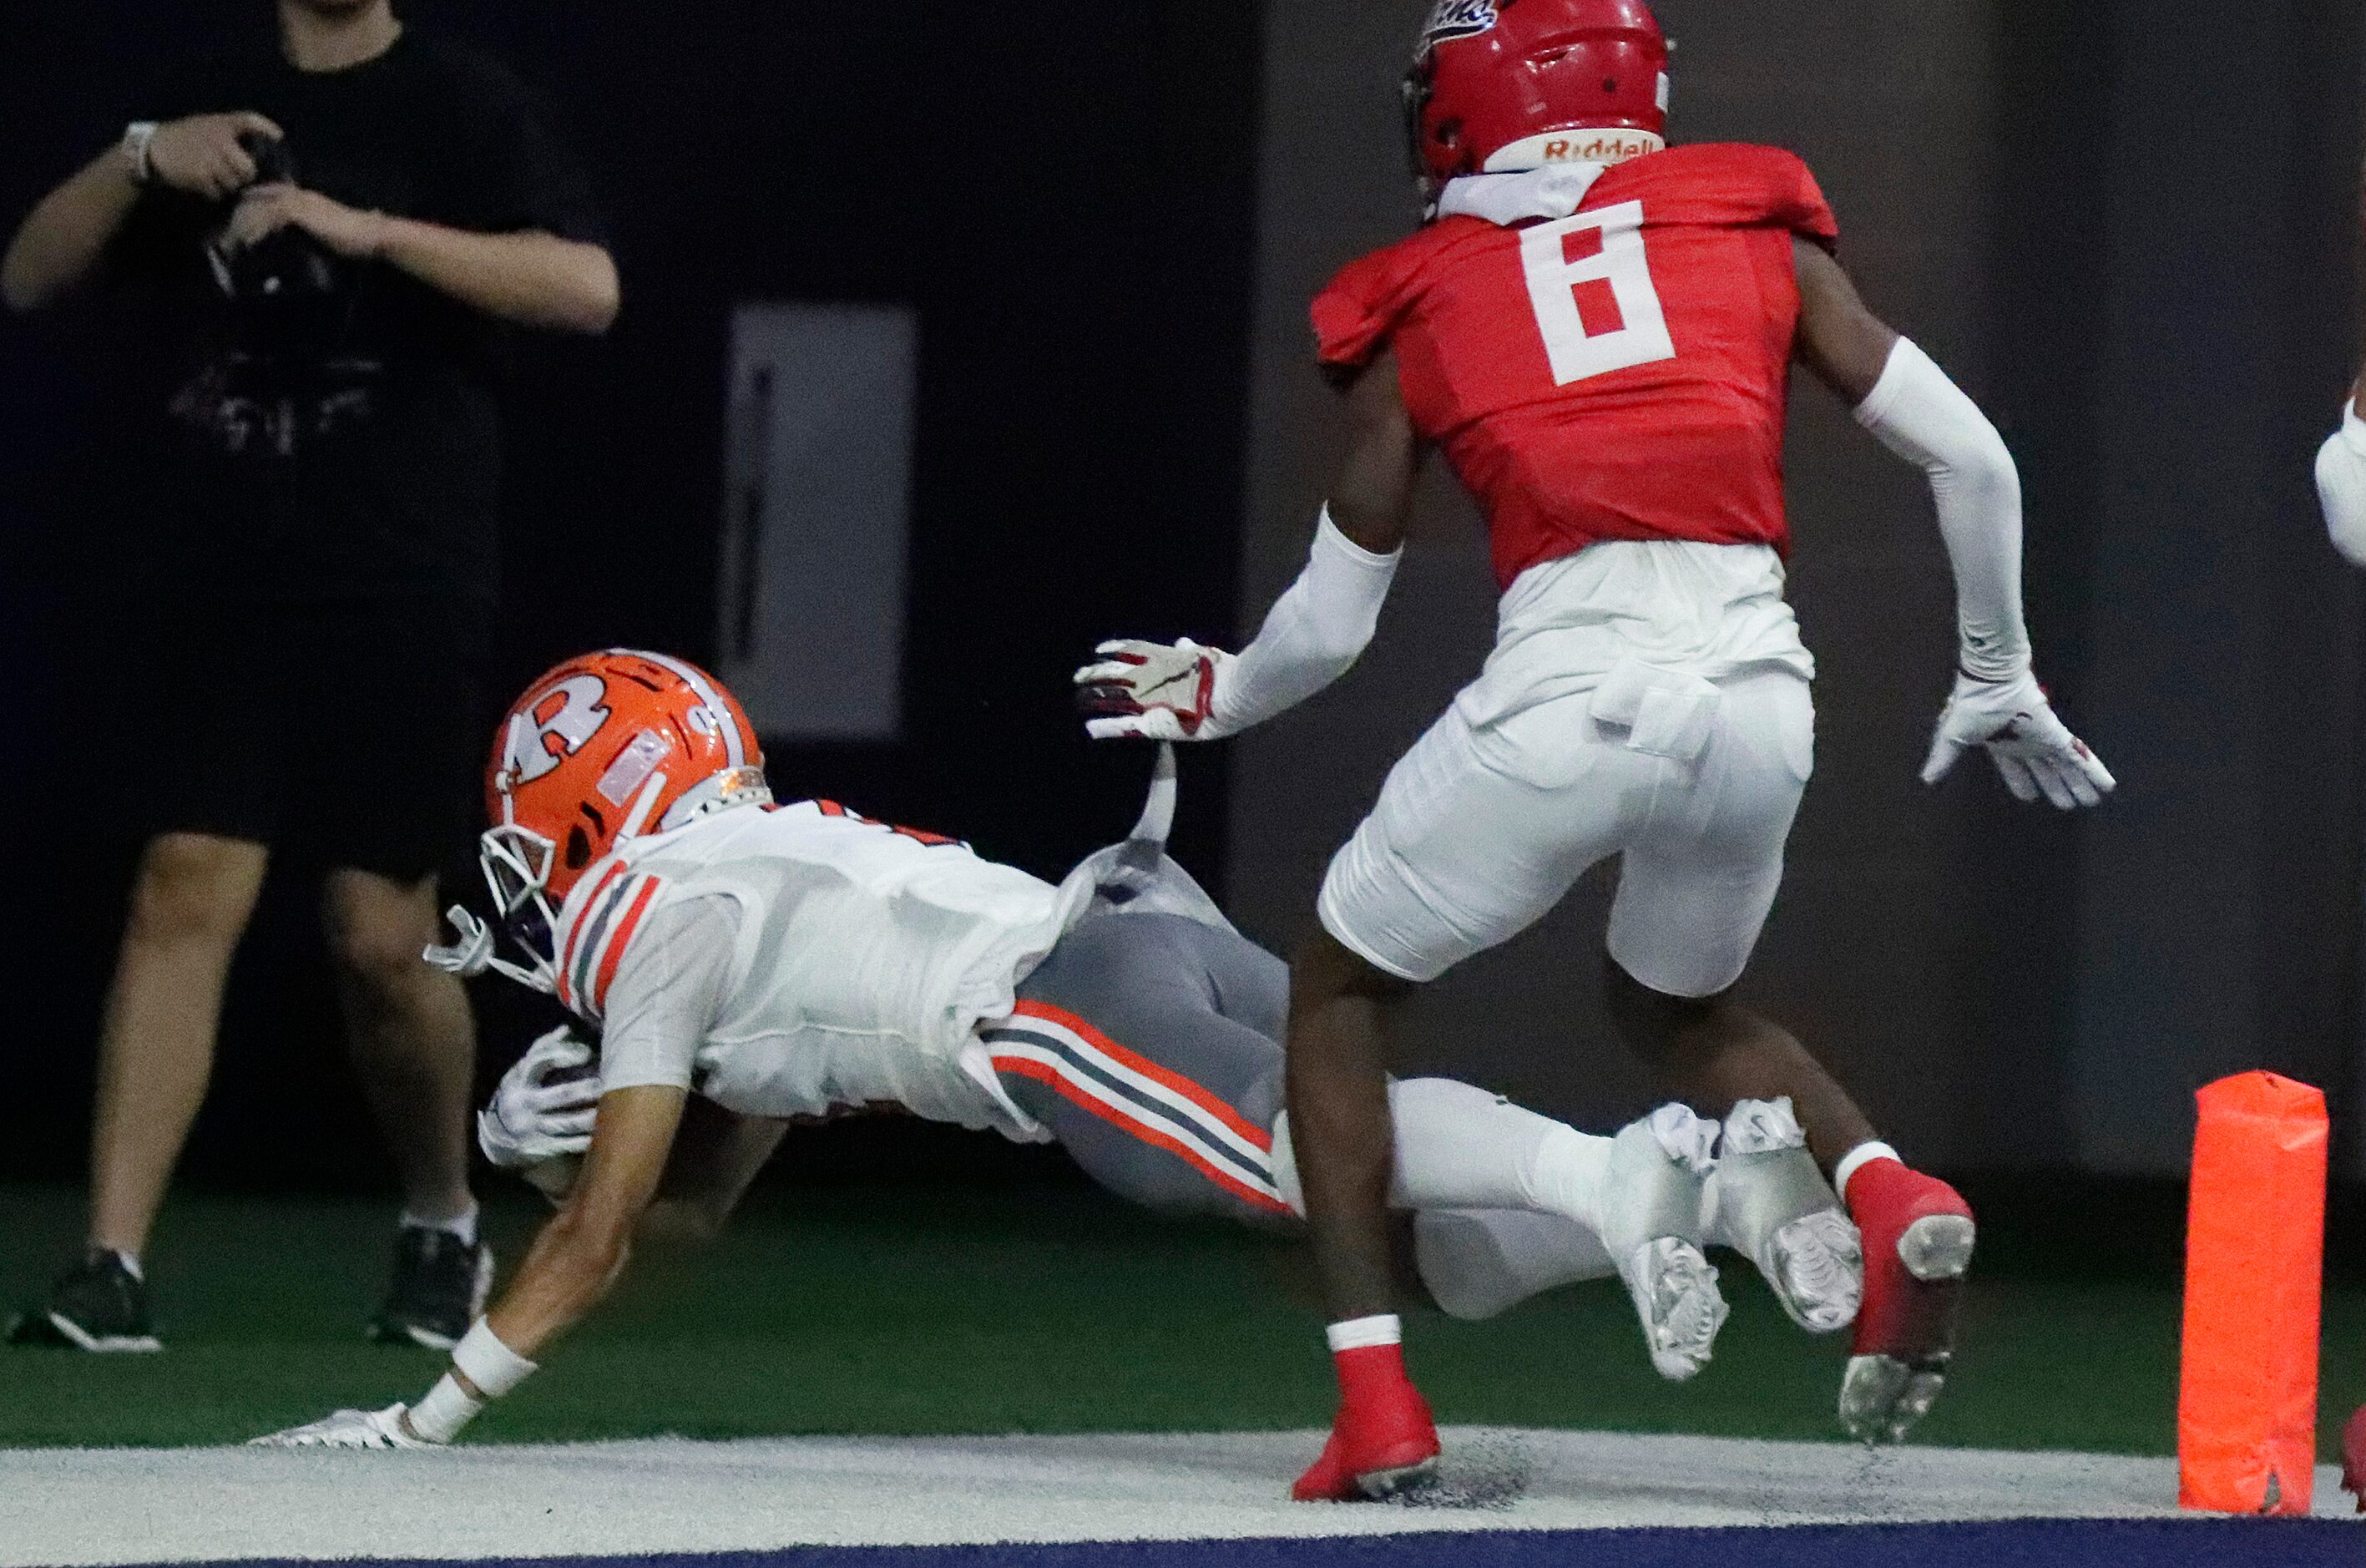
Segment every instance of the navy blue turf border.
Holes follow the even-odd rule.
[[[1180,1541],[932,1546],[822,1546],[742,1552],[505,1560],[355,1559],[374,1568],[448,1568],[456,1561],[479,1568],[1691,1568],[1722,1560],[1761,1568],[2358,1568],[2366,1563],[2366,1527],[2338,1520],[2030,1520],[1966,1523],[1578,1530],[1439,1531],[1400,1535]],[[297,1560],[245,1560],[240,1568],[308,1568]]]

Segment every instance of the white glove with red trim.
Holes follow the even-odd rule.
[[[1101,643],[1095,651],[1107,657],[1075,672],[1078,707],[1088,716],[1087,732],[1095,739],[1138,737],[1167,741],[1211,740],[1234,733],[1234,729],[1215,716],[1216,695],[1235,656],[1184,637],[1171,646],[1127,639]]]
[[[2062,811],[2095,806],[2116,786],[2113,776],[2087,745],[2069,731],[2051,707],[2050,699],[2031,672],[2024,671],[2005,681],[1986,681],[1960,672],[1938,724],[1932,746],[1921,776],[1925,784],[1935,784],[1946,774],[1963,752],[1976,745],[1986,748],[2011,793],[2021,801],[2033,802],[2043,796]]]

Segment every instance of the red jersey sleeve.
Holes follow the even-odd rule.
[[[1806,162],[1786,152],[1768,148],[1778,162],[1771,173],[1779,174],[1782,183],[1775,187],[1775,209],[1784,223],[1795,233],[1831,250],[1838,243],[1839,229],[1837,219]]]
[[[1378,355],[1417,293],[1415,243],[1422,236],[1365,256],[1341,269],[1316,297],[1311,308],[1319,364],[1328,367],[1361,367]]]
[[[1712,143],[1679,148],[1661,156],[1673,160],[1687,158],[1698,166],[1684,172],[1699,178],[1687,182],[1696,199],[1715,210],[1696,214],[1709,220],[1737,226],[1766,225],[1782,227],[1829,248],[1838,241],[1838,222],[1808,166],[1798,156],[1782,148],[1745,143]]]

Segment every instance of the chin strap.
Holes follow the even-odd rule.
[[[446,919],[457,933],[457,940],[451,943],[431,944],[422,951],[424,961],[440,970],[462,978],[473,978],[489,971],[501,975],[536,991],[551,995],[556,986],[546,967],[528,968],[498,957],[496,931],[463,906],[454,905],[446,912]]]

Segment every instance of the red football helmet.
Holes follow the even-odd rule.
[[[1563,161],[1616,162],[1664,148],[1669,51],[1664,36],[1645,0],[1437,0],[1421,37],[1405,85],[1408,124],[1417,171],[1432,192],[1458,175],[1527,170]]]
[[[480,836],[480,865],[493,899],[497,924],[525,950],[532,966],[523,968],[493,957],[493,932],[461,908],[449,912],[461,942],[429,952],[432,962],[463,975],[494,969],[546,991],[556,978],[548,943],[556,911],[585,870],[623,842],[647,832],[669,830],[714,811],[771,801],[760,744],[743,708],[719,682],[689,662],[658,653],[613,649],[563,662],[536,680],[501,722],[488,765],[486,800],[490,827]]]

